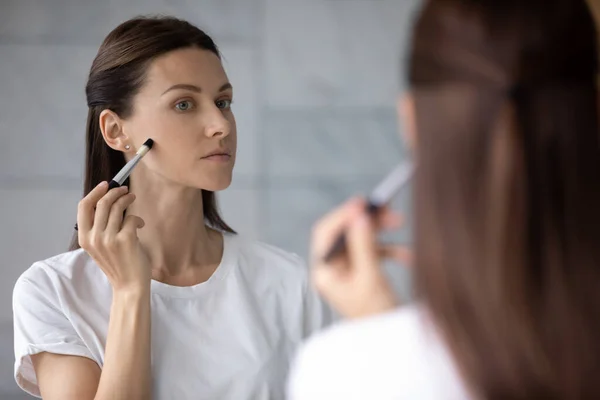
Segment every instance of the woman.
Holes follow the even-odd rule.
[[[184,21],[172,18],[139,18],[124,22],[106,37],[93,63],[86,89],[88,107],[85,195],[77,211],[78,232],[72,251],[35,263],[17,282],[14,291],[16,380],[25,391],[48,400],[89,399],[282,399],[289,360],[300,341],[325,323],[328,316],[315,293],[310,291],[306,271],[300,258],[265,244],[257,243],[238,237],[218,215],[214,193],[230,185],[236,152],[236,127],[232,109],[233,89],[224,71],[216,45],[204,32]],[[107,184],[148,138],[154,139],[154,146],[135,169],[125,187],[107,191]]]
[[[402,102],[417,166],[415,181],[415,247],[414,266],[417,303],[396,309],[380,271],[376,234],[378,229],[364,214],[361,201],[352,201],[321,221],[313,236],[314,278],[323,295],[344,315],[363,318],[352,320],[315,336],[301,351],[289,384],[290,400],[349,399],[600,399],[598,375],[600,363],[600,158],[596,77],[598,72],[596,30],[584,0],[476,0],[430,0],[424,7],[414,34],[410,71],[411,94]],[[334,238],[343,229],[348,229],[348,253],[327,265],[320,261]],[[381,219],[388,224],[394,218],[384,214]]]

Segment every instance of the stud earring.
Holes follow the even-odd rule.
[[[130,149],[130,145],[126,144],[128,145],[125,145],[125,149],[128,150]]]

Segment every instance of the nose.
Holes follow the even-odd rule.
[[[222,110],[215,106],[210,112],[210,113],[206,118],[205,133],[207,137],[214,137],[225,138],[230,134],[231,130],[231,123],[224,117]]]

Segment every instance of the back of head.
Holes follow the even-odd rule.
[[[211,52],[220,57],[219,51],[213,40],[202,30],[186,21],[172,17],[137,17],[124,22],[108,34],[101,45],[91,67],[86,87],[86,96],[89,109],[88,114],[86,134],[86,149],[84,197],[101,181],[110,181],[126,163],[124,155],[108,146],[104,139],[100,129],[99,118],[102,111],[108,108],[123,118],[129,117],[133,112],[133,99],[142,87],[145,81],[147,69],[152,61],[165,54],[179,49],[194,47]],[[234,232],[221,218],[218,212],[214,192],[202,190],[204,217],[215,228],[230,232]],[[78,248],[77,234],[75,234],[70,245],[71,250]]]
[[[410,77],[416,112],[418,169],[415,189],[416,225],[416,284],[419,296],[426,303],[474,394],[487,399],[551,399],[600,398],[600,385],[595,374],[600,363],[600,291],[600,157],[596,79],[598,67],[595,25],[584,0],[430,0],[425,7],[415,28]]]

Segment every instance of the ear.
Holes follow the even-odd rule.
[[[408,92],[399,96],[397,102],[397,112],[400,126],[402,126],[403,138],[408,147],[412,151],[414,151],[417,144],[416,116],[413,96]]]
[[[108,146],[117,151],[126,153],[130,151],[132,147],[127,136],[123,130],[123,122],[117,114],[111,110],[106,109],[101,112],[99,119],[99,124],[104,139]]]

